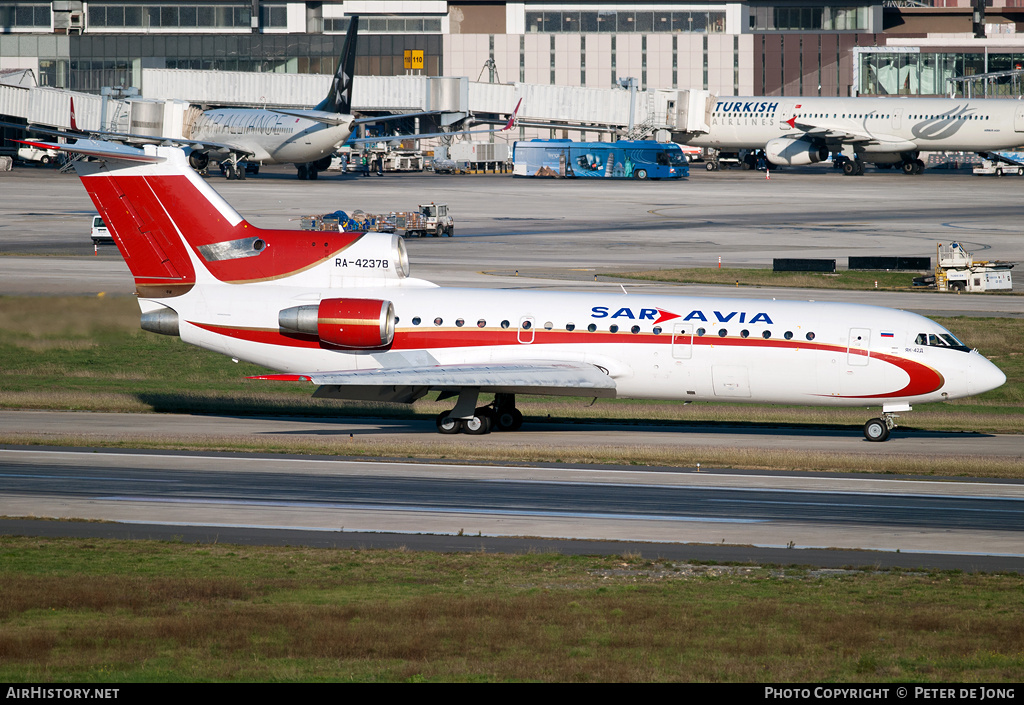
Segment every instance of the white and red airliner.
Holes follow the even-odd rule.
[[[444,288],[410,276],[407,252],[400,236],[381,233],[321,232],[263,229],[251,225],[192,169],[180,148],[148,145],[141,149],[83,140],[74,145],[40,144],[90,155],[74,165],[135,278],[143,328],[276,370],[263,379],[308,380],[317,385],[316,397],[411,403],[431,391],[458,397],[453,410],[437,417],[440,432],[477,434],[519,428],[523,416],[515,409],[516,394],[530,394],[862,407],[881,407],[881,415],[864,424],[868,441],[886,440],[897,416],[916,403],[945,401],[998,388],[1007,378],[996,366],[931,320],[912,313],[867,305],[727,298]],[[478,407],[480,393],[494,393],[494,402]]]

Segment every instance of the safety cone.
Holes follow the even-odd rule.
[[[770,173],[768,169],[766,167],[766,180],[770,180]]]

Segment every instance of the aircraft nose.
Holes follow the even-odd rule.
[[[968,371],[968,393],[972,395],[979,394],[998,388],[1006,382],[1007,377],[997,366],[979,354],[976,354],[976,359],[972,361]]]

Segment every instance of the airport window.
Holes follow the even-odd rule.
[[[625,11],[602,10],[598,11],[530,11],[526,13],[526,29],[530,33],[725,33],[727,14],[723,11]]]
[[[412,318],[412,321],[413,325],[420,325],[421,322],[421,318],[417,316],[417,317]]]
[[[261,25],[265,28],[287,28],[287,5],[283,4],[262,4],[260,7],[260,15]]]
[[[375,34],[440,33],[442,29],[441,24],[441,18],[436,16],[381,16],[363,15],[363,20],[360,27],[360,33]],[[342,18],[324,18],[323,23],[324,33],[347,33],[350,21],[348,17]]]
[[[250,28],[251,4],[226,4],[220,5],[198,4],[100,3],[90,2],[88,6],[88,22],[93,27],[117,28],[128,27],[180,29],[197,28]]]
[[[49,2],[20,2],[18,3],[4,3],[0,8],[0,33],[7,31],[12,28],[44,28],[48,30],[51,25],[51,6]]]

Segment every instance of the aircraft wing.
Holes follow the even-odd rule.
[[[316,110],[311,109],[305,110],[297,110],[274,108],[268,108],[269,111],[285,115],[314,121],[333,126],[346,125],[353,122],[352,116],[328,111]]]
[[[9,123],[0,123],[0,125],[19,127],[31,132],[77,140],[100,141],[110,143],[121,143],[129,145],[137,145],[150,144],[188,148],[194,151],[212,152],[222,156],[237,154],[242,158],[254,155],[251,151],[232,145],[221,143],[158,136],[99,131],[84,131],[74,132],[61,130],[35,125],[16,125]]]
[[[528,360],[514,363],[490,363],[395,367],[350,371],[323,372],[293,375],[286,374],[257,376],[252,379],[292,381],[308,380],[319,386],[315,396],[322,397],[411,401],[431,390],[453,391],[468,387],[487,392],[581,396],[615,397],[615,381],[595,365],[575,362]]]
[[[848,129],[848,128],[831,126],[826,123],[814,123],[794,118],[789,121],[792,127],[810,136],[830,142],[849,144],[863,144],[879,142],[878,138],[867,133]]]

